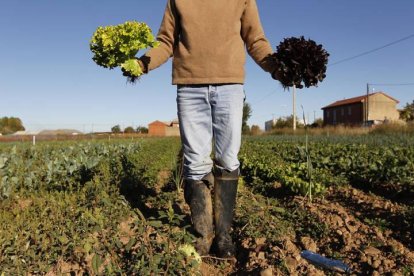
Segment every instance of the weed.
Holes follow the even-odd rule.
[[[371,226],[374,226],[378,228],[383,232],[389,228],[391,224],[390,222],[382,218],[381,218],[375,217],[377,218],[364,218],[363,222],[364,221],[367,224]]]

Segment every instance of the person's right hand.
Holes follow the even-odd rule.
[[[123,74],[123,76],[128,77],[132,77],[132,75],[122,67],[121,66],[121,70]]]
[[[129,71],[125,70],[125,68],[121,67],[121,70],[123,74],[123,76],[128,77],[133,77],[130,73]],[[141,69],[142,71],[142,67],[139,62],[138,63],[138,59],[135,59],[135,61],[138,65],[139,67],[140,65]]]

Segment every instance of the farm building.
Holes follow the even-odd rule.
[[[43,130],[38,133],[38,135],[50,136],[63,135],[79,135],[83,134],[83,133],[77,130],[73,129],[57,129],[55,130]]]
[[[176,119],[170,122],[164,122],[156,120],[148,125],[148,133],[149,135],[160,136],[178,136],[180,135],[178,119]]]
[[[340,124],[349,125],[361,125],[365,124],[370,125],[379,124],[388,121],[395,121],[399,119],[399,113],[396,106],[399,102],[399,101],[383,92],[378,92],[367,95],[364,95],[334,102],[322,108],[323,112],[324,125],[336,125]]]
[[[10,135],[15,136],[22,136],[26,135],[30,136],[34,135],[38,135],[38,132],[28,131],[25,130],[21,131],[17,131]]]
[[[265,122],[265,131],[271,131],[273,127],[274,126],[276,125],[276,121],[277,121],[274,117],[273,119]]]

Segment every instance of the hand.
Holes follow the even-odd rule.
[[[125,68],[121,66],[121,70],[123,74],[123,76],[132,78],[133,77],[130,72],[125,69]],[[140,64],[136,58],[135,61],[138,65],[139,66],[141,67]]]
[[[271,73],[272,78],[279,81],[281,80],[281,75],[279,70],[277,69],[275,70]]]
[[[121,70],[123,74],[123,76],[127,77],[131,77],[133,76],[129,73],[131,72],[126,71],[122,66],[121,69]]]
[[[278,81],[282,84],[284,88],[292,86],[291,81],[288,81],[284,75],[280,70],[276,69],[277,70],[274,70],[272,74],[271,73],[272,78]]]

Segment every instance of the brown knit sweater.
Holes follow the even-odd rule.
[[[168,0],[164,16],[157,36],[160,46],[149,50],[140,59],[144,68],[145,73],[160,66],[173,56],[172,84],[179,84],[244,83],[245,46],[250,56],[266,71],[271,73],[275,69],[268,57],[273,52],[271,46],[265,37],[259,17],[256,0]]]

